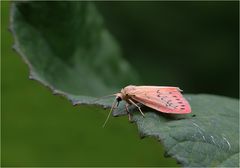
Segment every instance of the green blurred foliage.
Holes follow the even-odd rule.
[[[110,31],[120,43],[123,50],[123,54],[141,75],[142,81],[141,85],[169,85],[178,86],[188,93],[207,93],[235,97],[239,97],[239,73],[238,69],[239,59],[239,2],[203,2],[172,2],[168,2],[160,1],[158,2],[98,2],[97,7],[104,16],[105,22]]]
[[[49,90],[36,82],[28,80],[28,69],[19,56],[10,49],[13,43],[12,35],[7,31],[9,15],[9,2],[1,2],[2,21],[1,26],[1,49],[2,100],[2,166],[176,166],[175,160],[163,158],[163,149],[152,137],[140,141],[135,124],[128,124],[126,117],[111,119],[106,129],[101,128],[107,112],[94,107],[79,106],[73,107],[67,100],[60,97],[53,96]],[[105,22],[111,32],[120,43],[124,55],[141,75],[143,84],[152,85],[176,85],[191,93],[210,93],[238,97],[238,2],[105,2],[97,2],[97,7],[104,16]]]

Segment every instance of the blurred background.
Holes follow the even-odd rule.
[[[2,90],[1,95],[2,113],[1,117],[2,135],[2,166],[126,166],[177,166],[175,160],[163,157],[164,151],[161,145],[154,138],[146,138],[140,141],[136,126],[128,123],[127,117],[112,118],[104,130],[101,126],[105,119],[107,111],[94,107],[81,106],[73,107],[66,99],[53,95],[49,90],[37,82],[28,79],[29,72],[19,55],[12,50],[13,38],[8,30],[9,18],[9,2],[1,2],[1,86]],[[238,2],[95,2],[96,6],[104,18],[106,26],[121,46],[123,55],[138,72],[141,80],[140,85],[169,85],[178,86],[188,93],[207,93],[239,98],[239,73],[238,69],[239,59],[238,49],[239,45],[239,19]]]
[[[239,43],[239,10],[238,2],[136,2],[101,2],[97,4],[100,11],[104,16],[105,21],[108,28],[120,44],[123,50],[123,54],[141,75],[142,84],[149,85],[169,85],[178,86],[188,93],[206,93],[222,95],[233,97],[239,97],[239,72],[238,68],[239,60],[239,55],[238,51]]]

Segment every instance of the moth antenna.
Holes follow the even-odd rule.
[[[110,116],[117,103],[117,99],[115,99],[113,103],[110,111],[103,125],[103,129],[104,128],[106,124],[109,119]]]

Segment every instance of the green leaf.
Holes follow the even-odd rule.
[[[65,96],[75,104],[96,104],[104,107],[109,108],[113,99],[104,99],[95,101],[94,96],[100,96],[115,93],[119,88],[129,84],[136,84],[137,79],[134,71],[125,60],[121,57],[120,50],[114,39],[105,28],[101,17],[94,6],[91,2],[54,2],[50,3],[44,2],[13,2],[11,10],[11,27],[15,40],[14,48],[18,51],[30,69],[30,78],[36,80],[49,87],[55,94],[59,94]],[[238,100],[217,96],[205,95],[187,95],[192,107],[193,113],[186,115],[166,115],[152,110],[145,107],[143,109],[146,114],[145,119],[140,115],[133,106],[130,108],[133,113],[133,121],[137,123],[141,136],[151,136],[155,137],[162,142],[166,150],[166,154],[175,158],[184,166],[238,166],[239,148],[239,128],[238,123],[239,123]],[[125,115],[124,103],[121,103],[118,109],[113,112],[114,116]]]
[[[200,166],[200,167],[207,166],[213,167],[217,166],[221,167],[226,166],[236,167],[239,166],[239,107],[238,100],[230,98],[210,95],[187,95],[186,97],[190,102],[192,109],[192,113],[185,115],[165,115],[158,112],[154,112],[150,109],[145,109],[145,119],[141,116],[137,109],[132,107],[133,115],[133,120],[137,125],[142,137],[147,136],[153,136],[163,143],[166,151],[166,155],[176,158],[178,162],[187,167]],[[118,110],[114,111],[115,116],[124,114],[122,105]]]
[[[137,81],[136,74],[126,61],[122,58],[120,50],[115,41],[103,24],[103,20],[92,3],[88,2],[54,2],[50,3],[46,2],[13,2],[11,10],[11,23],[10,28],[13,33],[15,40],[14,48],[18,51],[30,68],[30,78],[38,81],[52,89],[54,93],[63,95],[75,103],[84,103],[88,104],[92,97],[84,97],[81,95],[90,96],[102,96],[108,94],[113,94],[116,89],[133,82]]]

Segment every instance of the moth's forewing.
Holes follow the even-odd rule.
[[[127,92],[130,98],[134,100],[158,111],[166,113],[183,114],[189,113],[191,112],[191,108],[189,104],[185,98],[184,98],[180,92],[180,89],[177,87],[167,87],[147,86],[136,86],[135,88],[130,90]]]

